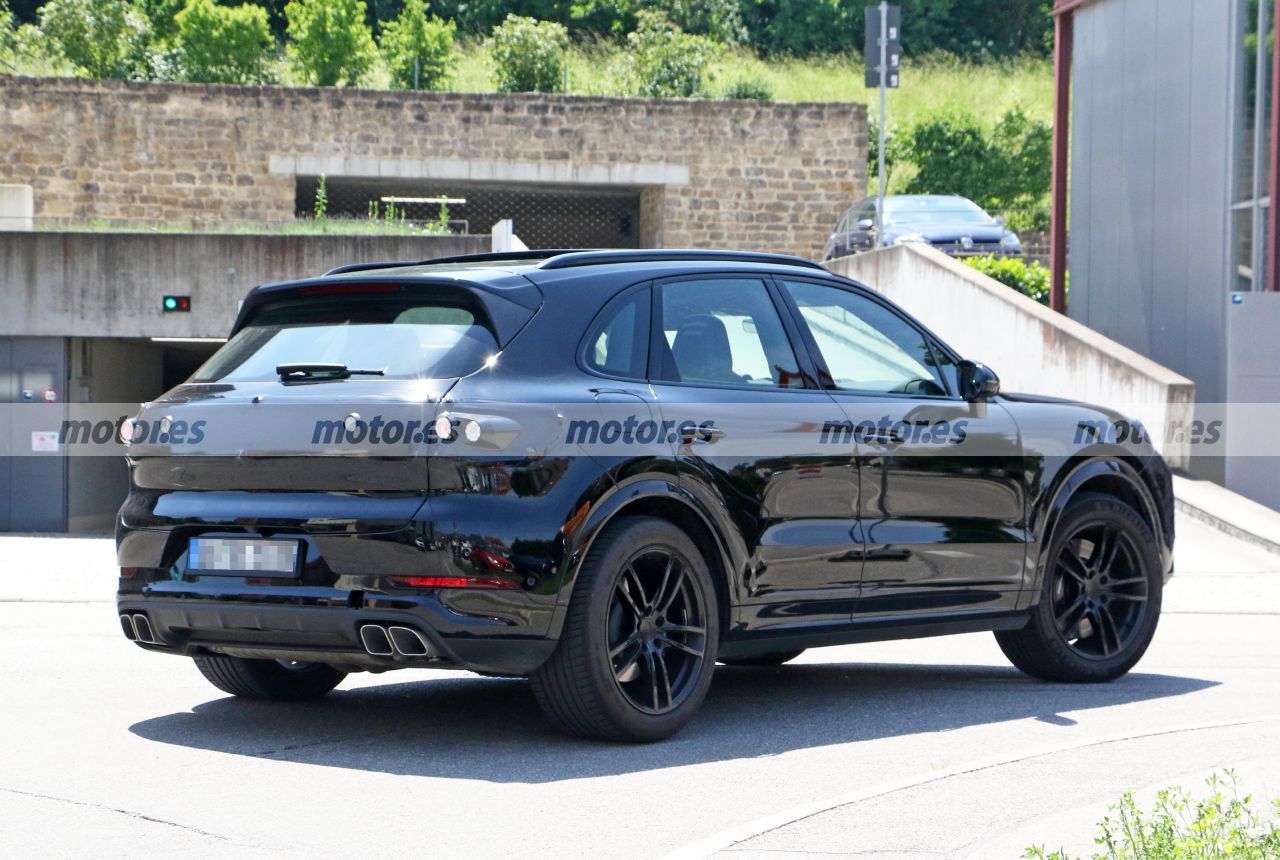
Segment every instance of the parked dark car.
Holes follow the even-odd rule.
[[[825,248],[824,259],[850,255],[879,247],[908,243],[929,244],[953,256],[995,255],[1014,256],[1022,255],[1020,238],[999,219],[994,218],[969,199],[953,195],[887,195],[881,239],[878,243],[876,210],[877,197],[867,198],[849,208],[841,217]]]
[[[710,251],[592,251],[478,255],[429,262],[346,267],[316,278],[259,287],[248,294],[226,345],[187,382],[148,404],[128,426],[131,489],[118,520],[119,614],[125,635],[147,650],[191,657],[216,688],[241,697],[295,699],[322,696],[351,672],[420,667],[528,677],[544,711],[563,729],[586,736],[643,742],[667,737],[688,722],[707,694],[715,664],[776,666],[815,646],[990,630],[1017,668],[1052,681],[1097,682],[1124,675],[1143,654],[1155,631],[1174,538],[1170,472],[1136,426],[1107,411],[1066,401],[1001,393],[994,372],[964,358],[876,292],[795,257]]]

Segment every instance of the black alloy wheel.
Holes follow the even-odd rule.
[[[1050,593],[1058,632],[1076,653],[1090,659],[1109,659],[1130,647],[1149,609],[1149,583],[1130,535],[1110,521],[1103,519],[1082,525],[1066,540],[1056,561]]]
[[[556,651],[531,677],[533,692],[551,721],[573,734],[600,739],[648,742],[669,737],[689,722],[705,698],[714,670],[720,630],[718,595],[707,562],[692,539],[673,523],[649,516],[622,516],[607,524],[592,542],[578,575]]]
[[[696,681],[705,658],[707,633],[704,600],[688,577],[689,563],[677,554],[665,549],[651,549],[644,551],[628,563],[617,578],[607,619],[607,642],[615,683],[630,703],[645,714],[663,714],[679,706],[688,696]]]
[[[1041,589],[1038,603],[1031,608],[1027,625],[1020,629],[995,632],[1002,651],[1018,669],[1040,679],[1063,682],[1103,682],[1122,676],[1138,662],[1151,642],[1157,626],[1162,599],[1163,567],[1159,541],[1152,527],[1133,507],[1115,496],[1087,491],[1070,501],[1054,528],[1049,546],[1043,552]]]

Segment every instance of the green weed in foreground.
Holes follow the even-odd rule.
[[[1252,796],[1239,794],[1239,779],[1234,771],[1228,770],[1221,776],[1215,774],[1206,781],[1211,793],[1204,799],[1196,800],[1183,788],[1166,789],[1158,794],[1154,808],[1148,812],[1138,807],[1131,792],[1126,792],[1099,825],[1100,832],[1094,841],[1103,851],[1093,854],[1093,860],[1216,860],[1223,857],[1232,860],[1274,860],[1280,857],[1280,826],[1275,819],[1265,824],[1254,810]],[[1074,860],[1062,851],[1049,853],[1042,847],[1029,847],[1023,857],[1037,860]],[[1275,816],[1280,816],[1279,800],[1275,802]]]

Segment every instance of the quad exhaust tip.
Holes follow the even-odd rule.
[[[424,638],[416,631],[411,628],[401,626],[392,626],[387,629],[397,653],[403,656],[425,656],[430,653],[430,649]]]
[[[410,627],[394,625],[385,627],[377,624],[365,624],[358,629],[362,644],[367,653],[374,656],[392,656],[417,657],[430,656],[433,650],[422,634]]]
[[[150,622],[146,615],[141,613],[130,614],[124,613],[119,616],[120,621],[124,634],[129,640],[145,644],[157,644]]]
[[[362,643],[367,653],[376,656],[392,656],[394,652],[387,630],[379,625],[367,624],[361,627],[359,632]]]

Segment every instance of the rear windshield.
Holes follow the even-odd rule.
[[[276,378],[278,365],[304,363],[341,364],[352,370],[382,370],[384,378],[450,378],[473,373],[499,351],[497,341],[481,317],[466,307],[420,298],[377,299],[286,302],[266,306],[194,374],[193,382],[270,380]]]

